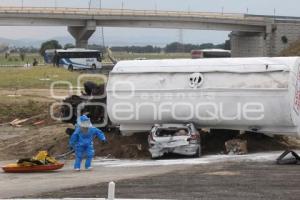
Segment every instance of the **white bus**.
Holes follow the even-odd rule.
[[[193,50],[191,51],[191,55],[193,59],[204,58],[218,58],[231,57],[231,52],[230,50],[218,49],[202,49],[200,50]]]
[[[92,50],[75,48],[73,49],[66,49],[68,50],[60,49],[55,50],[51,49],[47,50],[46,49],[44,59],[46,63],[53,63],[53,65],[58,66],[64,67],[64,68],[69,70],[90,69],[101,69],[102,67],[101,60],[102,62],[102,53],[98,50]]]

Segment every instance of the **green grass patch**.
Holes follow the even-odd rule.
[[[141,53],[121,52],[113,52],[113,56],[118,60],[131,60],[139,58],[154,59],[167,59],[186,58],[191,58],[191,54],[189,53]],[[0,66],[2,65],[19,66],[23,66],[28,63],[28,64],[32,65],[34,59],[38,59],[37,60],[39,64],[44,64],[44,60],[42,56],[40,54],[36,53],[25,54],[25,59],[22,61],[20,54],[14,53],[10,54],[9,57],[5,58],[5,54],[1,53],[3,54],[0,54]],[[106,62],[111,62],[105,53],[103,61]]]
[[[39,64],[43,64],[44,63],[43,58],[40,54],[36,53],[32,53],[26,54],[25,55],[23,59],[25,60],[22,60],[22,58],[20,54],[14,53],[10,54],[7,58],[5,58],[5,54],[3,53],[1,54],[0,55],[0,65],[21,66],[23,66],[28,63],[28,64],[32,65],[35,58],[37,60]]]
[[[0,67],[0,88],[8,88],[18,90],[16,89],[33,88],[42,89],[49,88],[54,81],[67,81],[71,83],[74,87],[77,87],[77,77],[82,74],[76,71],[72,72],[62,68],[58,68],[47,65],[49,66],[39,67],[26,68],[20,67]],[[139,58],[152,59],[156,59],[187,58],[191,57],[189,53],[133,53],[123,52],[114,52],[113,55],[118,60],[130,60]],[[97,83],[101,83],[104,81],[102,79],[90,77],[88,78],[86,77],[80,81],[81,85],[86,81],[89,80],[93,81]],[[30,54],[25,57],[32,60],[33,58],[37,58],[41,59],[38,54]],[[0,64],[7,64],[3,54],[0,57]],[[67,88],[67,85],[63,84],[61,85],[56,85],[56,88]],[[19,54],[11,54],[9,58],[17,58]],[[40,60],[40,63],[44,62]]]
[[[66,81],[70,82],[75,87],[77,83],[77,77],[81,74],[78,72],[71,72],[67,70],[62,68],[48,67],[34,67],[30,68],[8,67],[1,67],[0,70],[1,77],[0,80],[0,88],[18,89],[31,88],[35,88],[39,89],[50,88],[51,84],[55,81]],[[61,88],[67,87],[66,85],[62,85]]]
[[[170,59],[187,58],[191,58],[191,54],[189,53],[139,53],[121,52],[112,52],[113,56],[118,60],[131,60],[140,58],[151,59]],[[104,60],[105,61],[109,61],[109,60],[106,56]]]

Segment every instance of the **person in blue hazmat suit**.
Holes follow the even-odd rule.
[[[93,141],[96,136],[97,138],[105,143],[107,143],[106,137],[102,131],[92,126],[90,119],[85,115],[81,115],[77,120],[76,128],[70,139],[69,143],[70,147],[74,149],[75,151],[75,159],[74,170],[79,171],[81,167],[81,163],[84,156],[86,156],[85,169],[89,170],[92,169],[91,165],[93,157],[94,157],[94,150]]]

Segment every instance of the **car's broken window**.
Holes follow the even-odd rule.
[[[161,137],[179,136],[184,136],[188,135],[189,132],[188,129],[182,128],[178,129],[158,129],[156,133],[156,136]]]

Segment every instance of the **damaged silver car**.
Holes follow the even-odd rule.
[[[148,139],[149,147],[149,151],[153,159],[158,158],[168,153],[172,153],[182,155],[200,157],[201,155],[201,150],[200,135],[198,131],[192,123],[187,124],[170,124],[154,125],[150,132]]]

